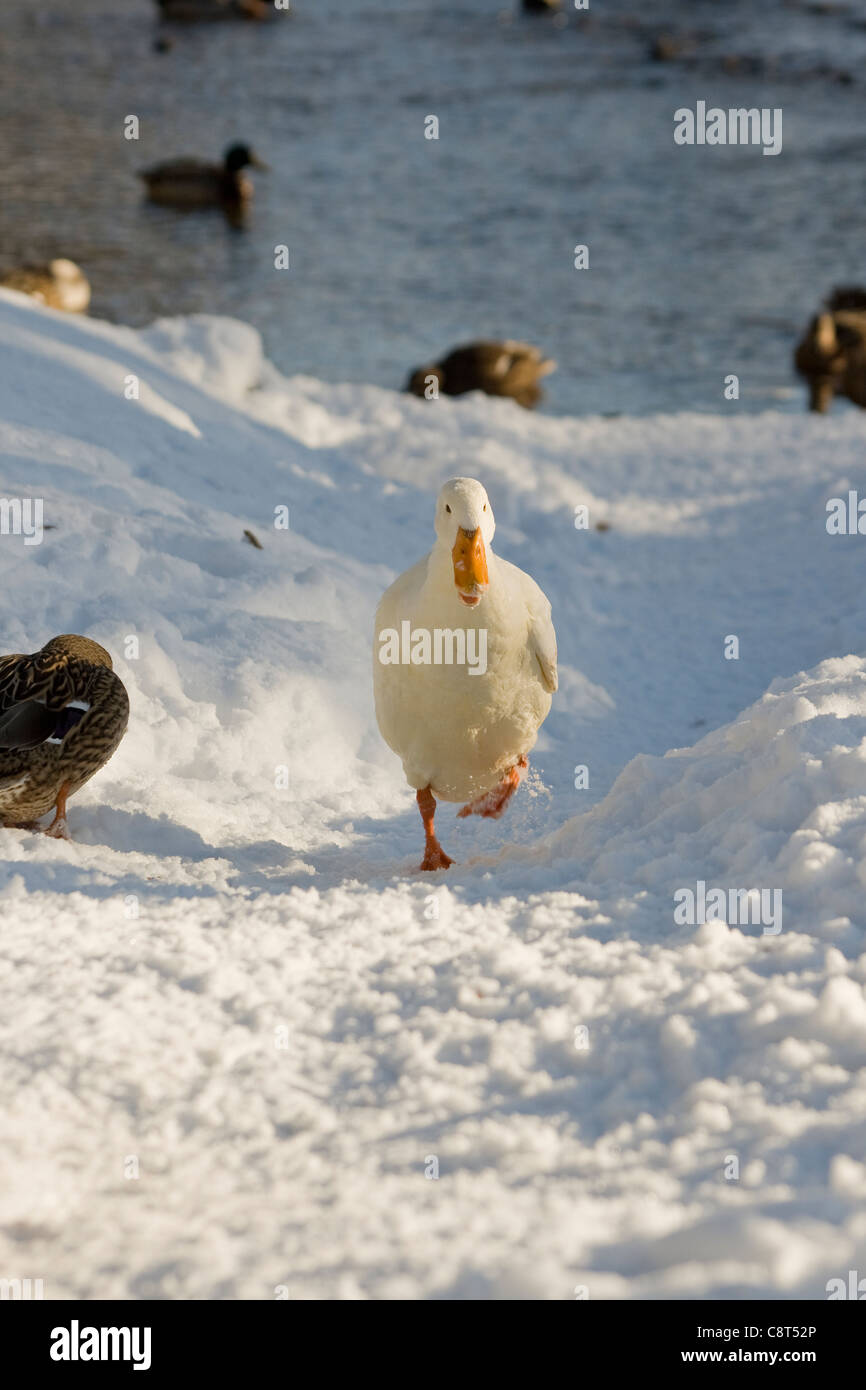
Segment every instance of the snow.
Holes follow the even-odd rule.
[[[546,418],[482,397],[431,404],[376,388],[278,376],[253,329],[225,318],[165,319],[144,332],[61,316],[0,291],[0,443],[3,496],[44,498],[43,544],[0,535],[5,651],[32,650],[58,631],[83,631],[109,647],[132,698],[131,729],[115,758],[70,804],[71,844],[1,829],[0,1086],[0,1266],[7,1277],[44,1277],[47,1298],[347,1298],[825,1298],[825,1281],[866,1265],[866,660],[863,656],[862,538],[826,534],[826,500],[866,486],[863,415],[682,415],[633,420]],[[497,511],[497,551],[533,574],[552,600],[564,677],[523,787],[502,822],[465,822],[443,807],[438,828],[454,870],[417,875],[423,836],[413,797],[374,724],[370,675],[373,608],[390,579],[429,548],[436,487],[457,472],[481,478]],[[675,922],[675,892],[711,888],[782,891],[783,927]],[[590,506],[590,530],[574,529],[577,505]],[[739,636],[740,660],[723,657],[729,635]],[[588,767],[589,788],[575,789],[576,765]],[[289,507],[290,529],[273,526],[278,507]]]

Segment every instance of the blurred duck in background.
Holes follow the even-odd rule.
[[[490,395],[509,397],[525,408],[533,408],[544,396],[538,380],[556,369],[556,362],[543,356],[539,349],[522,342],[506,340],[502,341],[479,341],[456,348],[440,362],[416,369],[411,373],[406,389],[413,394],[431,399],[442,393],[455,396],[478,390]]]
[[[241,18],[261,20],[273,17],[277,12],[276,6],[269,0],[156,0],[163,18],[182,21],[211,20]],[[284,4],[283,9],[289,8]]]
[[[227,149],[222,164],[183,158],[159,164],[139,173],[151,201],[184,210],[208,207],[221,207],[230,215],[240,216],[253,198],[254,186],[244,171],[247,167],[268,168],[245,144],[234,144]]]
[[[814,317],[795,350],[794,359],[795,368],[809,385],[809,409],[819,413],[827,413],[835,395],[846,397],[856,405],[866,408],[866,289],[853,286],[836,288],[827,302],[826,309]]]
[[[69,259],[59,258],[44,264],[25,264],[0,277],[0,286],[27,294],[48,307],[72,313],[84,313],[89,306],[91,298],[90,284],[78,266]]]

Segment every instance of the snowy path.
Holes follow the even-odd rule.
[[[661,417],[638,421],[543,419],[491,400],[423,403],[379,390],[276,377],[250,328],[221,319],[170,320],[144,333],[60,318],[0,291],[0,496],[44,498],[47,533],[38,547],[0,535],[5,650],[31,650],[57,631],[85,631],[110,647],[132,698],[133,722],[119,754],[71,805],[72,845],[0,829],[0,1049],[0,1274],[45,1278],[47,1297],[272,1297],[280,1284],[294,1297],[569,1297],[583,1284],[593,1298],[759,1294],[822,1298],[826,1279],[866,1265],[866,917],[866,672],[861,537],[828,537],[825,500],[866,484],[864,416]],[[436,486],[454,472],[480,476],[497,509],[497,551],[533,573],[553,600],[564,680],[534,757],[534,778],[499,824],[442,820],[441,839],[460,864],[431,883],[412,873],[422,845],[415,803],[373,722],[369,667],[372,608],[389,578],[428,548]],[[673,893],[696,884],[783,890],[784,929],[675,924]],[[610,531],[574,530],[574,507],[585,502]],[[740,636],[740,661],[722,659],[729,633]],[[575,764],[589,765],[590,789],[574,790]],[[273,529],[274,507],[290,507],[290,530]],[[128,374],[140,377],[140,400],[124,399]],[[725,1180],[727,1156],[739,1158],[740,1178]]]

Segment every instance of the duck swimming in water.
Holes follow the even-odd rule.
[[[36,653],[0,656],[0,825],[35,830],[39,819],[53,809],[56,815],[45,833],[68,840],[65,803],[110,759],[122,740],[128,724],[129,702],[125,687],[113,671],[111,656],[99,644],[83,636],[68,634],[55,637]]]
[[[145,183],[149,200],[182,209],[220,206],[228,210],[243,209],[253,197],[254,186],[244,172],[247,167],[268,168],[246,144],[234,144],[226,150],[222,163],[209,163],[195,159],[183,158],[162,163],[140,172],[139,176]]]

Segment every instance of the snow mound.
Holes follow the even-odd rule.
[[[252,329],[225,319],[164,320],[143,333],[60,316],[0,290],[0,448],[3,497],[44,501],[43,543],[0,534],[5,650],[32,650],[57,631],[85,631],[110,648],[133,701],[131,730],[114,760],[70,805],[73,845],[2,829],[0,1001],[0,1264],[6,1277],[45,1277],[47,1298],[226,1297],[405,1298],[825,1296],[826,1280],[866,1266],[866,948],[863,940],[865,671],[859,538],[826,535],[825,499],[865,485],[864,417],[659,417],[650,420],[548,419],[484,398],[428,403],[377,389],[279,377]],[[553,601],[564,677],[525,786],[498,824],[441,821],[441,840],[459,862],[447,876],[419,877],[420,829],[413,798],[375,728],[370,689],[371,621],[382,588],[429,546],[434,489],[454,472],[480,475],[494,500],[498,551],[534,574]],[[780,892],[781,930],[755,919],[676,920],[678,893]],[[729,634],[739,635],[740,660],[722,655]],[[589,506],[590,529],[574,528],[577,506]]]
[[[593,883],[627,882],[660,891],[691,877],[770,882],[791,895],[797,913],[820,920],[857,914],[865,867],[862,858],[866,836],[866,663],[861,657],[826,660],[813,672],[774,681],[765,695],[734,722],[706,736],[691,748],[672,750],[662,758],[640,754],[627,765],[604,802],[591,813],[566,824],[551,840],[551,859],[578,858]]]

